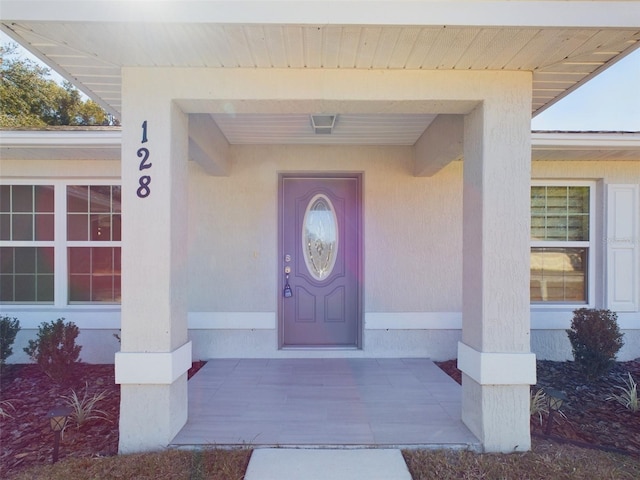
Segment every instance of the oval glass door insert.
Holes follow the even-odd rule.
[[[329,276],[334,268],[338,246],[338,224],[334,208],[329,198],[322,194],[318,194],[311,199],[307,207],[304,217],[302,231],[302,244],[305,261],[309,273],[317,280],[322,280]]]

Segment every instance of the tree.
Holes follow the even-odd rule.
[[[83,100],[79,91],[69,82],[60,85],[48,77],[50,70],[33,61],[16,56],[17,44],[7,44],[0,47],[0,127],[42,127],[52,125],[106,125],[118,123],[93,100]]]

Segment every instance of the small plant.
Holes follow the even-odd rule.
[[[630,373],[628,373],[628,379],[624,381],[625,386],[615,387],[623,392],[619,395],[613,394],[606,400],[614,400],[629,410],[635,413],[640,410],[640,405],[638,401],[637,385]]]
[[[96,408],[97,403],[105,399],[107,395],[106,390],[89,396],[87,383],[85,383],[85,390],[81,399],[75,390],[72,390],[71,394],[63,397],[66,404],[73,409],[69,419],[75,423],[78,429],[89,420],[108,420],[108,414],[104,411]]]
[[[618,352],[624,343],[622,339],[623,335],[618,328],[616,313],[609,310],[603,310],[582,308],[575,310],[570,329],[566,330],[570,341],[575,362],[588,379],[597,379],[606,373],[612,366]]]
[[[8,413],[8,408],[15,412],[15,408],[12,403],[7,400],[3,400],[1,401],[0,402],[0,418],[12,418],[12,415]]]
[[[530,393],[530,416],[537,416],[541,426],[543,422],[543,414],[548,413],[548,402],[545,393],[543,389],[538,389],[534,394],[532,390]]]
[[[60,382],[69,378],[73,373],[73,365],[78,363],[81,346],[76,345],[75,341],[79,333],[78,327],[71,322],[64,323],[64,318],[60,318],[55,321],[43,322],[39,328],[37,340],[30,340],[24,350],[29,355],[31,359],[39,365],[43,372],[55,381]]]
[[[13,353],[12,346],[15,340],[17,334],[20,329],[19,321],[15,318],[11,318],[7,316],[2,316],[0,319],[0,369],[5,363],[7,358]]]

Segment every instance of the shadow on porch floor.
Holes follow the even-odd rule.
[[[480,443],[461,421],[461,387],[429,359],[413,358],[407,359],[212,359],[188,382],[189,402],[189,420],[172,442],[173,447],[217,446],[261,446],[379,448],[400,447],[439,447],[480,449]]]

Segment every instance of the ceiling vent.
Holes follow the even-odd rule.
[[[317,114],[310,116],[311,124],[314,130],[314,134],[331,134],[334,127],[336,121],[337,115],[333,114]]]

